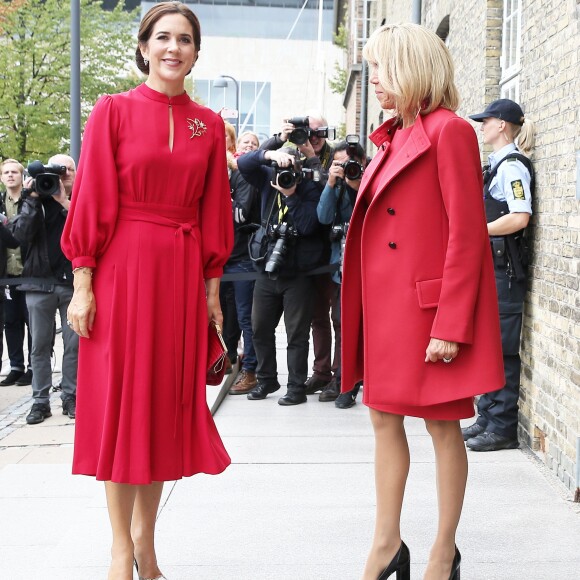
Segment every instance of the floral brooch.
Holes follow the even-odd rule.
[[[201,136],[207,131],[207,127],[205,123],[204,123],[198,119],[193,119],[187,118],[188,127],[192,132],[190,139]]]

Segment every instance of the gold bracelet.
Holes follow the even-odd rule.
[[[93,276],[93,272],[92,268],[86,267],[78,267],[72,270],[73,275],[74,274],[79,271],[83,271],[87,273],[91,277]]]

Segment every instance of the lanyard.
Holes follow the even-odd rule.
[[[278,224],[282,223],[288,211],[288,208],[282,200],[282,195],[279,191],[277,196],[278,218]]]

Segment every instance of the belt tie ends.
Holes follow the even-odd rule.
[[[146,204],[135,204],[129,207],[121,207],[119,213],[119,219],[126,221],[141,221],[175,229],[174,240],[174,310],[173,315],[174,337],[174,344],[176,359],[175,371],[176,389],[175,395],[176,399],[174,434],[177,434],[182,405],[188,405],[192,403],[195,378],[195,370],[196,358],[192,353],[186,360],[185,356],[186,352],[187,335],[192,333],[195,341],[195,329],[188,329],[186,325],[188,311],[192,308],[197,312],[197,306],[186,298],[191,290],[195,292],[196,288],[189,289],[188,279],[190,270],[190,248],[191,244],[186,242],[186,236],[194,238],[200,246],[200,237],[196,217],[196,212],[189,208],[183,208],[182,214],[183,218],[176,219],[175,211],[169,212],[165,215],[159,211],[159,207],[145,208]]]

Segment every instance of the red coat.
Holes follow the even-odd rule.
[[[481,168],[476,137],[471,125],[449,110],[439,109],[424,117],[418,116],[407,141],[390,163],[388,158],[393,120],[386,122],[369,137],[380,149],[365,172],[348,231],[344,258],[342,292],[342,385],[345,392],[358,381],[364,379],[364,403],[371,405],[433,405],[499,389],[505,384],[504,379],[496,288],[483,204]],[[430,337],[461,343],[458,356],[451,364],[423,362]],[[372,202],[367,204],[365,193],[370,186],[377,191]]]

